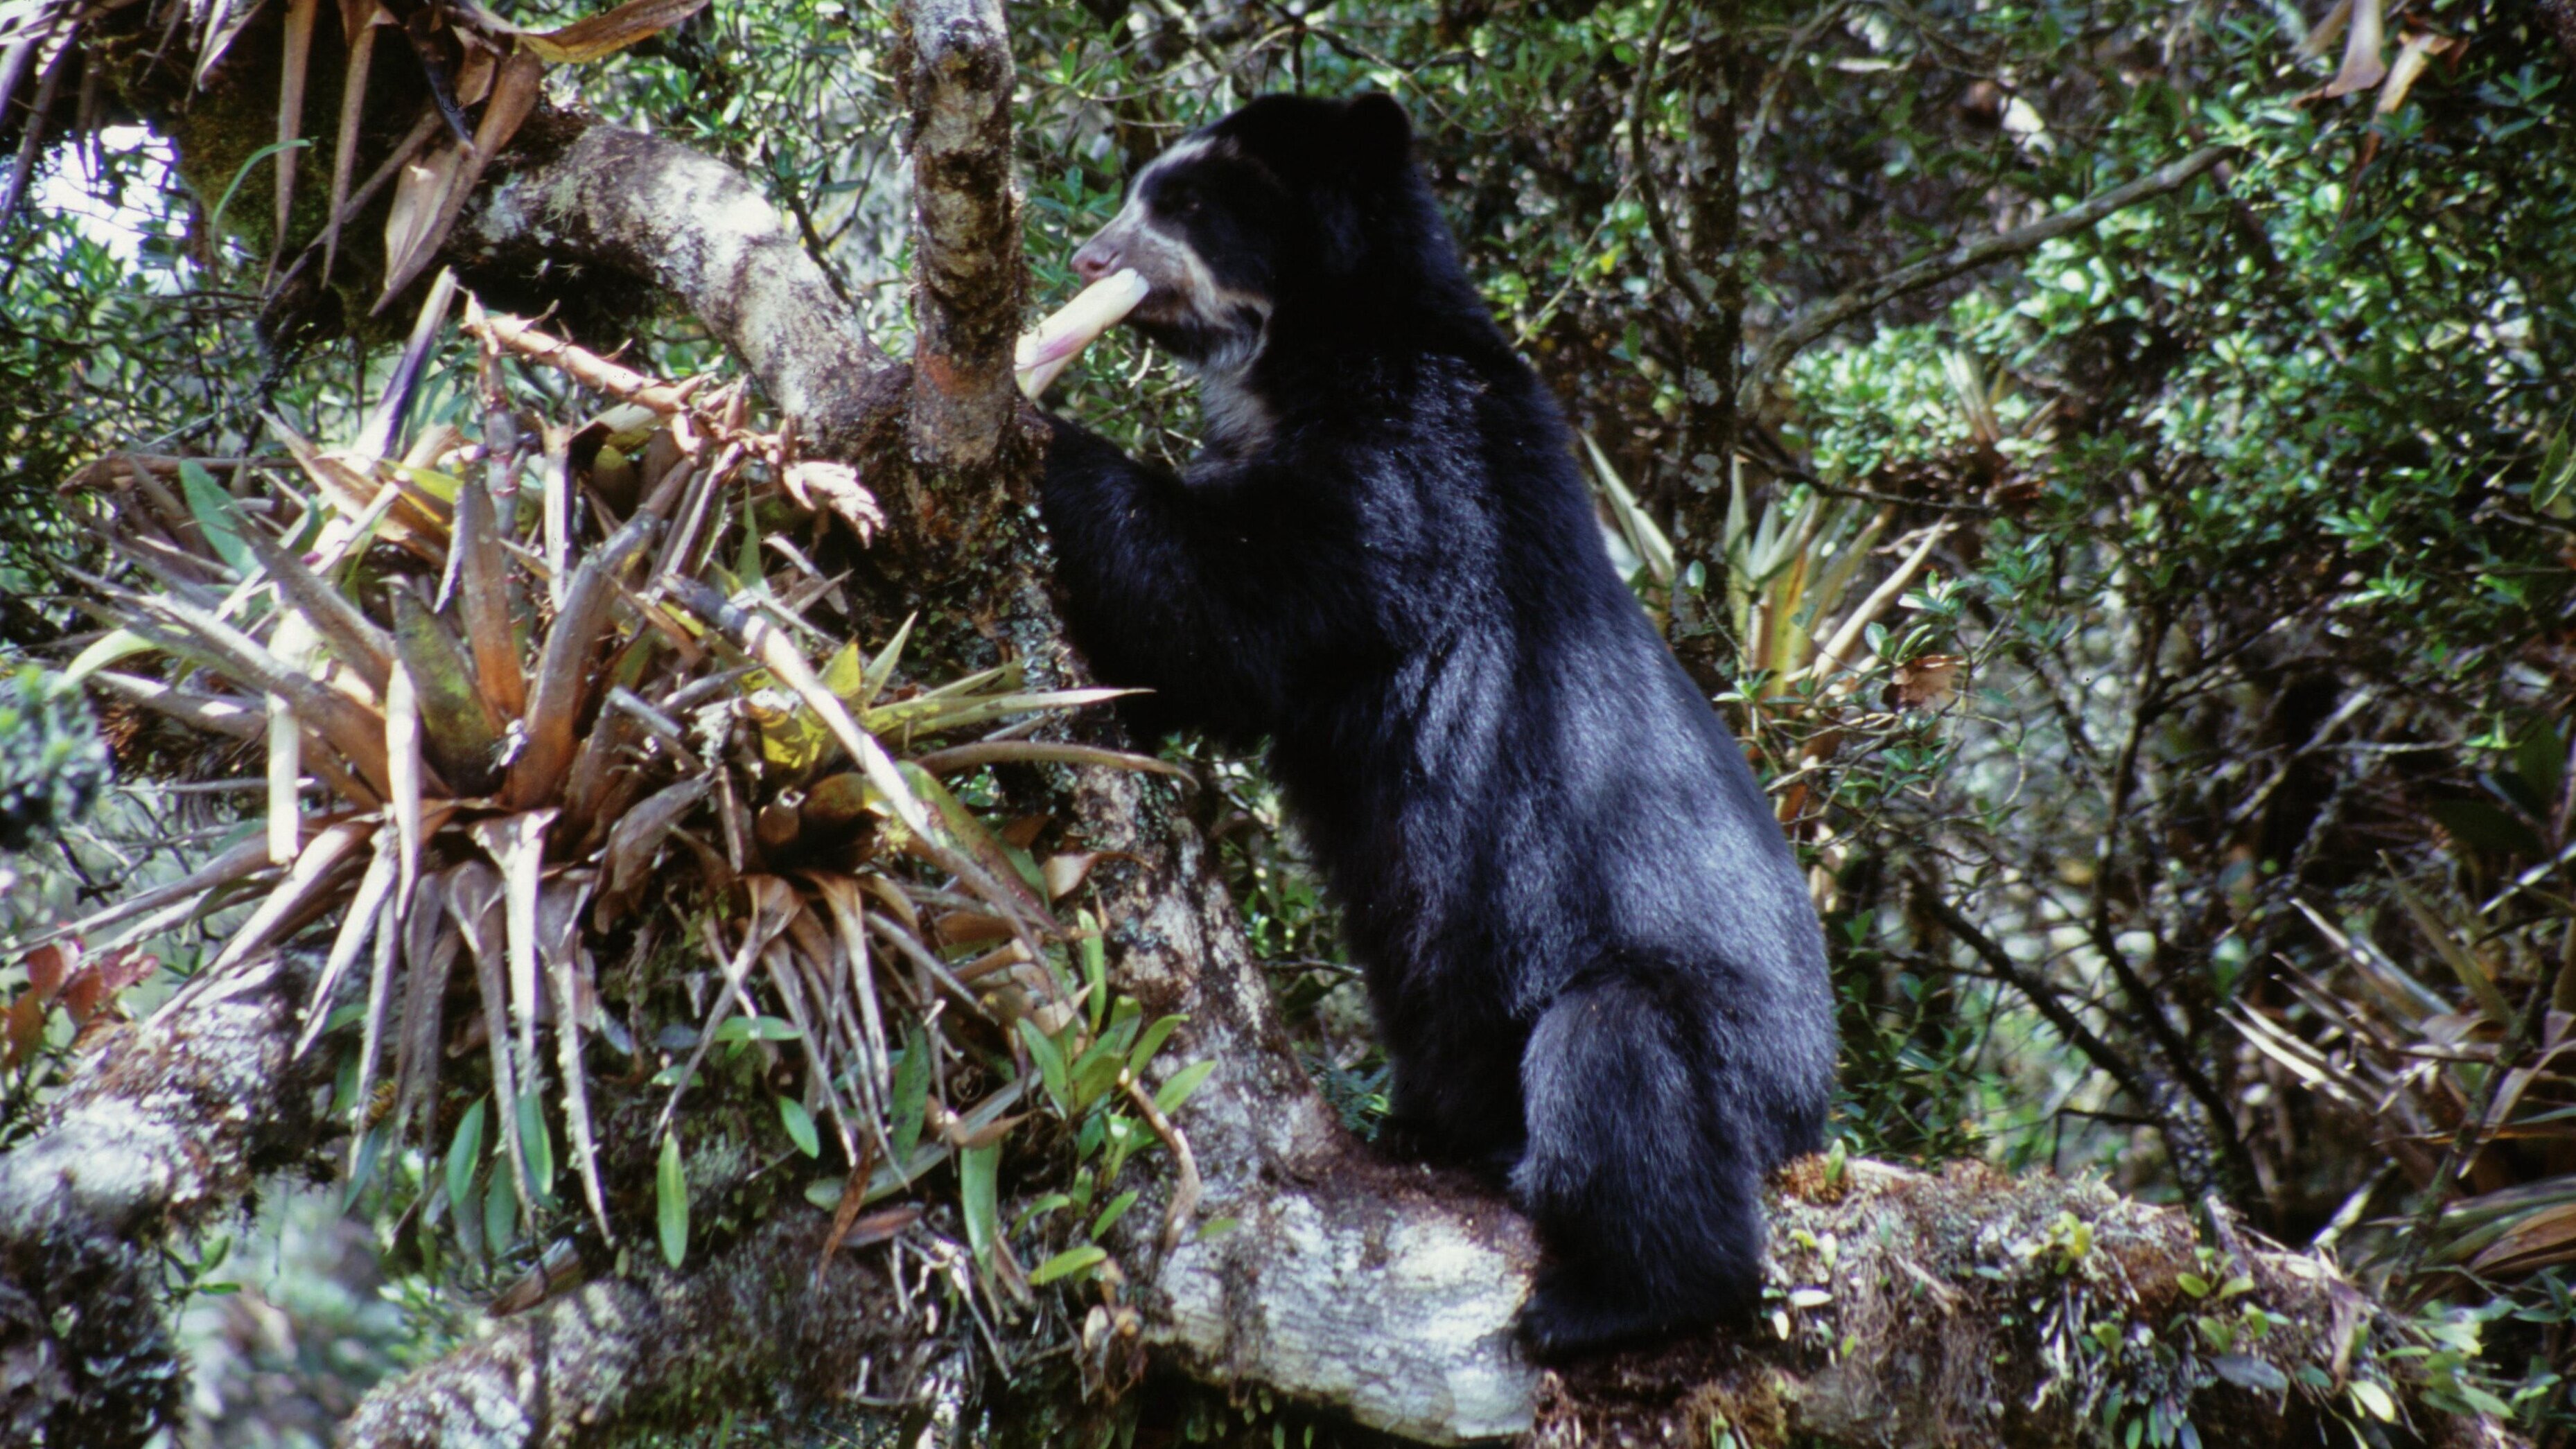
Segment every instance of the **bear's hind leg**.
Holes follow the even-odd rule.
[[[1549,1359],[1670,1332],[1748,1319],[1759,1304],[1763,1231],[1758,1195],[1760,1173],[1747,1094],[1728,1081],[1724,1033],[1697,982],[1665,963],[1621,961],[1596,966],[1571,981],[1539,1019],[1521,1062],[1528,1147],[1513,1177],[1514,1198],[1537,1225],[1547,1257],[1520,1321],[1520,1334],[1536,1356]]]

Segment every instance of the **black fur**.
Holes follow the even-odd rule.
[[[1207,128],[1141,177],[1128,210],[1076,259],[1091,276],[1141,261],[1155,289],[1134,320],[1200,367],[1211,413],[1211,446],[1181,478],[1138,464],[1084,429],[1058,421],[1041,495],[1075,639],[1102,680],[1153,689],[1141,722],[1270,741],[1273,766],[1345,912],[1391,1062],[1398,1124],[1443,1154],[1504,1165],[1549,1254],[1521,1327],[1533,1349],[1550,1356],[1746,1316],[1759,1304],[1762,1172],[1819,1144],[1836,1050],[1822,939],[1795,862],[1741,753],[1610,565],[1559,414],[1464,278],[1393,101],[1271,97]]]

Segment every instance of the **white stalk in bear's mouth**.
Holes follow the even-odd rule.
[[[1124,268],[1090,285],[1017,342],[1014,365],[1023,395],[1035,401],[1086,346],[1128,315],[1147,295],[1151,286],[1137,270]]]

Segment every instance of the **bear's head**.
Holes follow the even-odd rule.
[[[1149,283],[1149,294],[1127,319],[1155,342],[1207,373],[1238,373],[1260,353],[1278,323],[1294,321],[1313,331],[1337,332],[1393,309],[1448,303],[1463,286],[1448,234],[1411,159],[1411,130],[1403,109],[1388,96],[1371,92],[1342,101],[1281,94],[1263,97],[1178,141],[1138,174],[1118,215],[1075,254],[1074,267],[1088,282],[1131,267]]]

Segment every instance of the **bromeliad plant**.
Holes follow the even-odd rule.
[[[1179,1158],[1167,1237],[1193,1209],[1195,1173],[1170,1114],[1206,1076],[1207,1063],[1143,1085],[1175,1026],[1110,995],[1096,920],[1057,915],[1097,857],[1076,847],[1036,854],[1048,817],[989,823],[997,765],[1073,763],[1178,773],[1151,758],[1026,737],[1047,717],[1114,692],[1030,689],[1013,663],[926,688],[904,676],[909,621],[878,649],[839,644],[814,618],[842,601],[838,588],[782,530],[819,506],[865,538],[878,516],[850,469],[796,458],[782,436],[752,428],[740,389],[658,382],[468,302],[465,327],[479,346],[479,439],[437,424],[396,454],[391,401],[354,447],[323,449],[277,424],[304,490],[243,466],[226,481],[188,461],[111,457],[88,473],[88,494],[126,573],[90,581],[110,631],[72,669],[99,689],[237,739],[267,762],[265,822],[191,875],[60,928],[102,954],[234,906],[249,908],[172,1011],[235,963],[317,929],[329,936],[298,1048],[345,1047],[336,1102],[350,1124],[351,1196],[372,1184],[427,1248],[448,1241],[471,1263],[521,1262],[540,1295],[576,1246],[655,1242],[674,1266],[690,1251],[693,1202],[742,1205],[745,1184],[802,1159],[835,1164],[805,1195],[836,1210],[835,1246],[897,1237],[923,1218],[931,1185],[956,1193],[966,1250],[929,1255],[972,1276],[997,1308],[1035,1283],[1100,1275],[1106,1234],[1136,1199],[1118,1180],[1131,1155],[1163,1143]],[[1059,1124],[1057,1190],[1006,1221],[999,1183],[1005,1135],[1030,1116]],[[525,415],[506,375],[529,364],[553,369],[615,401],[580,428]],[[397,377],[417,375],[453,297],[442,278]],[[1050,1256],[1024,1271],[1011,1238]]]
[[[2232,1016],[2278,1085],[2300,1087],[2369,1129],[2388,1161],[2351,1193],[2322,1236],[2383,1282],[2387,1293],[2431,1300],[2471,1283],[2491,1302],[2489,1361],[2515,1383],[2512,1406],[2537,1428],[2568,1429],[2563,1381],[2576,1367],[2576,1309],[2565,1283],[2576,1256],[2576,898],[2569,893],[2571,783],[2567,737],[2548,721],[2531,721],[2478,777],[2480,793],[2436,798],[2427,807],[2451,847],[2449,881],[2394,875],[2386,883],[2403,918],[2374,933],[2371,922],[2298,905],[2329,951],[2320,969],[2280,968],[2293,1003],[2277,1011],[2239,1004]],[[2461,1395],[2498,1415],[2509,1411],[2470,1386]],[[2472,1352],[2479,1323],[2462,1320]]]

